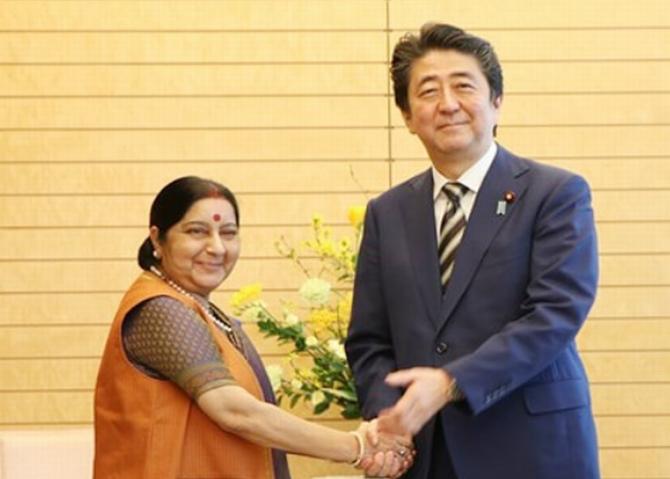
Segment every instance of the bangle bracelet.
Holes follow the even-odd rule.
[[[359,431],[350,431],[350,434],[355,437],[358,445],[358,452],[356,457],[350,464],[354,467],[359,466],[363,458],[365,451],[365,443]]]

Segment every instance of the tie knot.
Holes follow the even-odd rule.
[[[442,189],[450,201],[455,204],[459,204],[461,199],[469,189],[466,186],[460,183],[446,183]]]

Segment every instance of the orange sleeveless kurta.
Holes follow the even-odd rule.
[[[220,428],[200,410],[196,403],[171,381],[151,378],[134,367],[125,354],[122,342],[122,325],[125,317],[137,304],[156,296],[169,296],[194,309],[207,322],[222,353],[223,360],[238,384],[259,400],[263,400],[262,390],[252,369],[244,357],[228,340],[227,336],[214,325],[196,301],[180,294],[154,275],[146,272],[139,276],[122,300],[112,325],[100,366],[95,393],[95,446],[94,479],[274,479],[274,474],[270,449],[249,442]]]

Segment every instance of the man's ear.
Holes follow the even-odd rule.
[[[501,94],[492,101],[493,105],[496,109],[500,109],[501,105],[502,107],[503,95]]]
[[[411,116],[411,112],[408,108],[408,110],[401,110],[401,113],[403,117],[403,119],[407,128],[411,134],[416,134],[416,132],[413,126],[412,118]]]

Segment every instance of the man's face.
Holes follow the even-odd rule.
[[[452,50],[432,50],[413,62],[408,90],[409,111],[403,113],[406,124],[411,133],[418,135],[434,163],[451,162],[472,163],[478,160],[486,151],[493,140],[493,129],[498,120],[501,97],[491,101],[490,96],[490,89],[486,79],[475,57]]]

